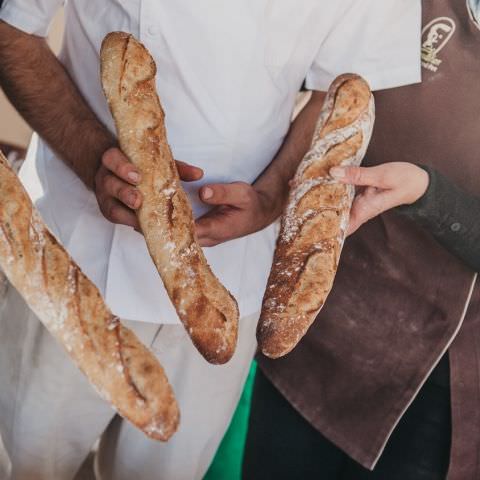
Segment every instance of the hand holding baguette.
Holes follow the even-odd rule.
[[[330,168],[337,166],[359,165],[364,157],[370,138],[374,121],[374,100],[367,83],[357,75],[347,74],[337,78],[330,88],[317,124],[311,148],[300,164],[293,180],[286,210],[282,218],[281,231],[278,239],[272,268],[264,298],[257,334],[260,349],[267,357],[278,358],[290,352],[305,334],[322,307],[332,287],[348,225],[349,214],[354,195],[354,187],[340,183],[329,175]]]
[[[109,311],[96,287],[84,274],[45,226],[16,175],[9,166],[4,156],[0,153],[0,266],[11,283],[15,287],[52,335],[62,344],[71,358],[87,377],[102,397],[109,402],[121,415],[154,439],[165,441],[176,431],[179,418],[178,408],[171,388],[162,368],[152,353]]]
[[[135,186],[142,181],[137,168],[132,164],[119,148],[113,147],[105,151],[102,156],[102,162],[95,175],[94,190],[98,205],[104,217],[112,223],[121,224],[140,230],[138,218],[135,212],[141,205],[143,200],[141,194]],[[202,169],[177,160],[176,164],[181,180],[187,182],[196,181],[202,178],[203,174]]]
[[[132,36],[121,32],[112,32],[104,39],[101,50],[101,73],[103,88],[115,121],[121,149],[141,173],[142,180],[138,187],[143,197],[143,203],[137,214],[149,251],[178,314],[197,349],[209,362],[219,364],[227,362],[234,353],[237,338],[238,308],[235,300],[213,274],[195,237],[193,216],[188,199],[181,185],[178,173],[167,141],[164,123],[164,115],[155,87],[156,66],[146,48]]]
[[[418,201],[427,191],[430,181],[429,173],[424,168],[408,162],[392,162],[369,167],[335,167],[329,173],[340,182],[362,187],[362,192],[356,196],[351,209],[349,222],[348,235],[352,234],[365,223],[386,211],[402,205],[409,205]]]

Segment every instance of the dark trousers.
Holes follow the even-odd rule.
[[[430,381],[426,383],[402,419],[392,435],[380,460],[373,472],[368,471],[352,460],[317,431],[295,410],[258,368],[254,389],[243,469],[243,480],[295,479],[308,480],[445,480],[448,467],[451,437],[450,394],[449,388]]]

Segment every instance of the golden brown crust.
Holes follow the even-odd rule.
[[[311,148],[299,166],[293,181],[288,204],[282,219],[281,229],[275,252],[273,264],[263,302],[262,311],[257,330],[259,346],[263,353],[272,358],[278,358],[290,352],[305,334],[322,307],[332,287],[345,237],[353,195],[353,187],[335,182],[329,175],[329,170],[335,165],[359,165],[364,155],[370,138],[374,120],[374,107],[373,98],[367,83],[357,75],[347,74],[336,78],[329,90],[315,132]]]
[[[50,332],[64,347],[74,362],[84,373],[102,397],[112,404],[118,412],[152,438],[165,441],[177,430],[179,413],[172,389],[161,366],[153,354],[109,311],[96,287],[83,273],[46,227],[15,174],[8,165],[4,156],[0,152],[0,190],[2,201],[0,205],[0,266],[11,283]]]
[[[137,214],[149,251],[178,314],[197,349],[209,362],[219,364],[227,362],[234,353],[237,339],[238,309],[236,301],[213,274],[194,235],[194,222],[190,204],[181,184],[171,151],[167,142],[163,112],[155,87],[156,68],[153,59],[143,45],[130,35],[122,32],[113,32],[106,36],[101,48],[102,83],[116,126],[120,145],[124,153],[142,171],[142,182],[139,188],[144,198],[143,206]]]

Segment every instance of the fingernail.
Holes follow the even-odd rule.
[[[129,179],[130,180],[136,183],[140,180],[140,176],[137,172],[133,171],[130,171],[127,176]]]
[[[344,178],[345,176],[345,169],[340,167],[332,167],[329,172],[332,177],[337,178]]]
[[[213,198],[213,193],[214,193],[212,189],[208,187],[206,187],[203,191],[203,198],[206,199],[206,200],[211,198],[212,196]]]
[[[135,208],[137,201],[137,197],[136,193],[132,192],[128,194],[128,203],[130,207]]]

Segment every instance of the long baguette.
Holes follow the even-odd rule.
[[[87,377],[99,394],[113,406],[119,413],[152,438],[165,441],[174,433],[178,425],[179,413],[172,389],[161,366],[153,354],[109,311],[96,287],[84,274],[46,227],[17,177],[0,151],[0,266],[10,282],[18,291],[45,326],[66,350],[69,356]]]
[[[178,314],[197,349],[209,362],[219,364],[227,362],[233,354],[236,346],[239,313],[236,301],[213,274],[195,237],[193,215],[188,199],[182,187],[172,154],[167,142],[163,111],[155,87],[156,66],[151,56],[144,46],[131,35],[121,32],[112,32],[105,37],[101,49],[101,73],[103,88],[116,125],[120,147],[126,155],[142,172],[142,181],[139,187],[144,199],[142,207],[138,210],[138,217],[149,251]]]
[[[330,168],[339,165],[359,165],[364,157],[372,132],[374,121],[374,100],[367,83],[357,75],[348,74],[338,77],[331,85],[316,127],[311,148],[300,164],[294,177],[287,207],[283,217],[272,268],[263,302],[262,311],[257,330],[257,336],[260,348],[265,355],[276,359],[291,351],[305,334],[322,307],[332,287],[347,229],[350,210],[354,194],[354,187],[335,182],[329,175]]]

